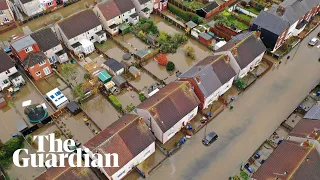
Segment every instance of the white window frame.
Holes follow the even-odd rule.
[[[39,71],[35,73],[36,76],[40,76],[41,74],[41,72]]]
[[[45,75],[49,75],[51,72],[49,68],[50,67],[45,67],[47,68],[43,68],[43,73],[44,71]]]
[[[26,51],[24,52],[28,53],[33,51],[33,50],[32,46],[30,46],[24,50]]]

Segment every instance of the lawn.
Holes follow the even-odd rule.
[[[236,25],[237,28],[241,30],[243,30],[248,29],[248,25],[245,24],[239,21],[232,16],[230,12],[226,11],[224,11],[220,13],[222,16],[226,17],[226,20],[229,22],[225,22],[224,26],[225,25],[229,27],[231,27],[232,24]]]
[[[204,7],[205,5],[203,3],[196,1],[187,2],[183,0],[176,0],[185,6],[191,9],[196,10]]]
[[[247,6],[249,7],[245,7],[243,8],[257,15],[261,12],[257,9],[251,6]]]
[[[252,20],[254,18],[245,14],[238,14],[238,17],[247,22],[251,22]]]

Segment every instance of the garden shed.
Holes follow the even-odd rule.
[[[106,70],[102,70],[98,75],[98,77],[101,82],[106,83],[110,81],[112,77],[108,74]]]
[[[129,73],[135,78],[138,78],[136,77],[140,76],[140,70],[133,66],[132,65],[129,69]]]
[[[157,44],[157,39],[154,35],[148,34],[146,37],[146,39],[149,45],[153,46],[154,48]]]
[[[101,66],[106,69],[113,75],[121,75],[124,71],[124,65],[119,62],[116,60],[112,58],[104,62]]]
[[[190,21],[186,23],[186,28],[190,27],[188,28],[192,29],[194,28],[198,25],[192,21]]]
[[[72,101],[67,104],[67,109],[74,115],[75,115],[79,114],[82,110],[78,104],[74,101]]]
[[[216,1],[212,1],[214,2],[209,3],[204,7],[200,9],[196,10],[196,14],[200,16],[200,17],[207,18],[211,17],[213,15],[219,11],[219,5]]]
[[[212,45],[213,39],[213,37],[207,33],[203,32],[204,33],[200,33],[199,36],[199,41],[203,44],[209,46],[207,45]]]
[[[121,88],[125,87],[127,81],[122,77],[118,75],[116,77],[115,75],[112,79],[112,80],[116,86]]]
[[[149,50],[143,49],[141,50],[140,50],[136,52],[136,56],[140,59],[142,59],[148,55],[149,54],[150,54]]]

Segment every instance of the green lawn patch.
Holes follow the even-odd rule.
[[[257,15],[260,13],[260,10],[257,9],[251,6],[247,7],[245,7],[243,8]]]
[[[181,0],[176,0],[185,6],[191,9],[195,10],[203,8],[205,5],[202,3],[194,0],[194,1],[189,2]]]
[[[251,22],[253,18],[252,17],[245,14],[239,14],[238,17],[247,22]]]
[[[248,25],[239,21],[234,17],[233,17],[229,11],[226,10],[222,12],[215,16],[215,18],[216,22],[223,25],[229,27],[233,27],[231,26],[235,25],[237,29],[242,30],[248,29]]]

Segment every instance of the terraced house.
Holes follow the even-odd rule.
[[[238,35],[234,37],[228,42],[223,46],[216,51],[215,51],[214,55],[227,55],[229,58],[230,65],[234,70],[237,74],[237,78],[242,78],[255,68],[255,67],[259,65],[266,50],[266,48],[260,38],[260,33],[258,32],[247,32]]]
[[[232,68],[230,64],[230,58],[226,55],[222,55],[218,56],[209,56],[204,59],[191,68],[186,72],[179,76],[178,81],[187,81],[191,83],[194,89],[195,93],[201,102],[199,106],[201,109],[205,109],[209,107],[214,101],[218,100],[219,96],[223,95],[227,90],[231,88],[234,79],[236,75],[236,73]]]
[[[59,40],[63,41],[66,47],[70,50],[76,55],[81,54],[87,55],[93,52],[95,48],[93,43],[98,42],[100,43],[106,40],[106,33],[102,30],[102,26],[99,20],[95,14],[91,9],[88,9],[75,14],[67,18],[60,21],[55,24],[55,31]]]
[[[154,8],[153,0],[132,0],[132,1],[136,8],[137,13],[142,17],[149,18],[151,13],[153,12],[153,6]]]
[[[48,58],[51,64],[58,62],[61,63],[68,61],[68,57],[67,53],[63,48],[60,42],[54,33],[51,29],[52,28],[44,28],[37,31],[36,31],[30,35],[37,43],[41,51],[45,52],[44,53]]]
[[[92,157],[93,153],[99,153],[103,154],[110,153],[117,153],[119,158],[118,159],[118,163],[119,167],[99,167],[100,171],[109,179],[116,180],[122,179],[124,177],[130,172],[132,171],[134,167],[141,163],[151,155],[155,152],[155,139],[154,137],[141,117],[131,114],[126,114],[90,140],[83,145],[84,148],[88,148],[90,151],[88,154]]]
[[[186,125],[190,121],[195,117],[198,111],[198,106],[200,102],[198,98],[195,94],[190,83],[185,81],[186,82],[173,82],[161,89],[155,94],[137,106],[134,112],[141,116],[145,121],[154,135],[160,142],[165,143],[170,139]]]
[[[261,32],[261,38],[268,50],[272,52],[276,51],[286,40],[292,36],[298,36],[304,29],[312,17],[319,13],[320,9],[320,4],[319,0],[284,0],[280,5],[273,4],[273,6],[266,11],[261,11],[257,18],[252,20],[250,28],[252,30]]]
[[[8,0],[0,0],[0,23],[3,24],[7,24],[14,23],[15,21],[14,16],[11,10],[8,5]]]

